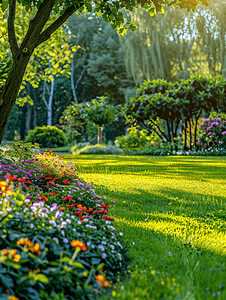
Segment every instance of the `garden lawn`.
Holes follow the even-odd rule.
[[[67,155],[64,159],[76,162],[79,175],[88,183],[93,182],[97,193],[106,196],[106,204],[115,201],[115,205],[109,209],[109,215],[117,220],[113,225],[123,231],[124,245],[127,249],[130,260],[127,275],[116,285],[112,284],[112,289],[100,299],[220,299],[226,299],[226,212],[226,157],[147,157],[94,155],[90,156],[77,156]]]

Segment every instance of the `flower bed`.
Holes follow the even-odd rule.
[[[75,163],[66,163],[50,151],[23,160],[19,163],[6,154],[2,156],[0,168],[0,265],[1,272],[0,277],[0,292],[2,299],[94,299],[104,289],[110,286],[109,280],[126,264],[126,253],[120,242],[122,233],[118,232],[112,225],[114,219],[109,217],[109,205],[104,204],[103,200],[96,194],[91,185],[87,184],[77,175]]]

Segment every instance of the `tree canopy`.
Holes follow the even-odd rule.
[[[0,141],[1,141],[10,113],[16,101],[25,72],[30,59],[36,48],[45,42],[50,39],[51,35],[63,25],[71,15],[77,11],[82,12],[83,10],[92,11],[104,20],[111,23],[112,28],[116,28],[120,35],[124,35],[128,29],[136,30],[137,26],[130,21],[124,22],[124,17],[121,11],[123,9],[132,11],[135,6],[139,5],[149,10],[150,14],[154,17],[159,12],[164,14],[164,5],[171,5],[194,10],[201,0],[175,0],[171,1],[167,0],[129,0],[117,1],[93,0],[64,0],[66,1],[57,0],[0,0],[2,10],[8,12],[8,22],[7,33],[13,60],[13,64],[8,77],[5,82],[0,95],[0,113],[1,117],[0,124]],[[29,23],[28,28],[20,45],[16,35],[15,22],[15,18],[17,11],[17,3],[22,4],[29,17]],[[203,4],[208,5],[207,0],[202,0]],[[56,14],[56,18],[52,17]]]

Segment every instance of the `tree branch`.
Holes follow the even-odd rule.
[[[88,66],[87,64],[83,69],[77,81],[76,80],[75,91],[77,89],[78,85],[78,84],[82,78],[82,77]]]
[[[14,60],[16,56],[19,49],[17,42],[15,31],[15,25],[14,27],[15,18],[16,4],[16,0],[13,0],[11,4],[9,4],[9,8],[8,25],[8,38],[10,46],[10,48],[12,53],[13,59]]]
[[[46,29],[41,33],[37,42],[36,47],[44,42],[50,38],[51,34],[57,30],[72,14],[85,4],[85,1],[83,1],[76,6],[72,6],[66,9],[63,15],[61,16],[55,21]]]

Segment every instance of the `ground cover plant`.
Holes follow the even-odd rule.
[[[96,193],[107,196],[106,203],[116,202],[108,211],[117,221],[114,226],[122,231],[130,261],[127,273],[121,282],[111,288],[105,296],[98,298],[102,300],[113,299],[189,299],[226,299],[226,241],[225,237],[226,223],[226,215],[225,211],[226,201],[226,156],[216,157],[179,157],[167,156],[163,157],[111,156],[92,155],[76,157],[77,169],[81,177],[87,182],[94,181]],[[64,159],[73,160],[73,156],[68,155]]]
[[[8,150],[1,152],[0,161],[0,288],[1,299],[95,299],[103,289],[110,287],[109,279],[114,277],[117,272],[124,267],[126,255],[125,250],[121,243],[122,235],[112,224],[114,220],[108,214],[109,204],[104,205],[104,197],[97,196],[91,184],[88,184],[78,176],[75,163],[70,162],[66,163],[52,152],[48,150],[42,154],[31,154],[27,142],[24,156],[20,152]]]

